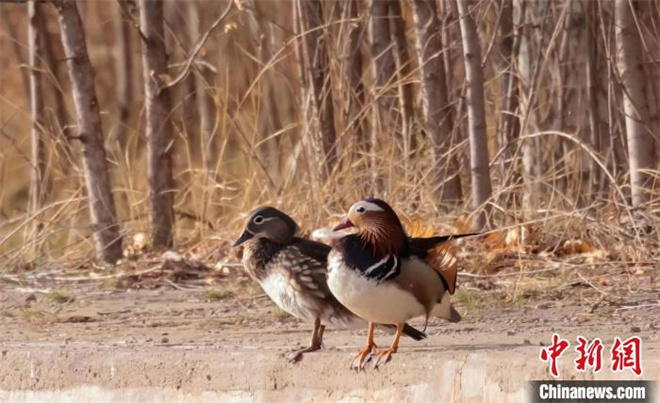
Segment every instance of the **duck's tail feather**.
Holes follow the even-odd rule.
[[[403,334],[411,338],[416,341],[424,340],[427,336],[427,334],[405,323],[403,331]],[[384,330],[388,333],[393,334],[396,330],[396,325],[378,325],[378,327]]]

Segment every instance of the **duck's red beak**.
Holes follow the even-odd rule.
[[[333,231],[337,231],[348,228],[353,227],[354,227],[354,225],[347,217],[346,219],[335,227],[334,226]]]

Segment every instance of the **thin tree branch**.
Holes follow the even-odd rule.
[[[188,75],[193,62],[213,30],[218,27],[229,13],[233,7],[234,2],[230,1],[228,6],[222,14],[218,17],[207,31],[199,39],[193,48],[184,65],[184,66],[177,76],[171,81],[161,86],[157,92],[159,93],[164,90],[172,87],[182,82]]]

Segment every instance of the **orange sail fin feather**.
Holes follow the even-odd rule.
[[[458,260],[456,256],[455,246],[453,242],[448,242],[440,245],[433,249],[429,250],[429,254],[426,259],[427,263],[443,277],[449,287],[447,291],[451,294],[454,294],[457,279],[458,269]]]
[[[458,268],[458,260],[456,256],[454,243],[450,242],[443,242],[427,250],[428,254],[424,260],[436,271],[442,276],[448,287],[448,293],[453,294],[455,290]],[[424,224],[423,220],[416,218],[414,219],[400,212],[399,216],[409,237],[412,238],[431,238],[434,234],[433,228]]]

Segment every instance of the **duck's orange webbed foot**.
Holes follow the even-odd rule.
[[[364,370],[365,366],[370,360],[375,350],[376,345],[368,345],[355,355],[350,364],[349,369],[353,369],[357,372]]]
[[[376,346],[374,340],[374,332],[375,324],[370,322],[369,327],[368,335],[367,346],[358,353],[352,360],[350,364],[349,369],[354,369],[358,372],[364,369],[365,364],[369,361],[374,352]]]
[[[391,347],[383,350],[381,350],[377,353],[377,357],[373,367],[377,369],[381,364],[385,364],[391,360],[393,354],[398,351],[398,346],[401,335],[405,324],[401,323],[402,324],[397,324],[397,331]]]
[[[384,365],[390,361],[392,357],[393,354],[397,352],[397,349],[391,347],[386,349],[378,351],[376,357],[377,357],[374,364],[374,368],[378,368],[380,364]]]

